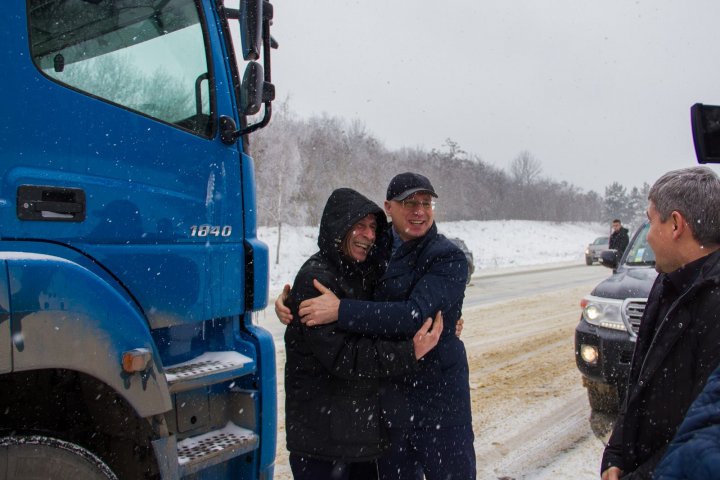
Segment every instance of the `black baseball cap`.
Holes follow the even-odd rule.
[[[410,172],[406,172],[397,175],[392,179],[388,187],[386,199],[391,200],[400,201],[417,192],[426,192],[437,198],[438,196],[428,178],[420,174]]]

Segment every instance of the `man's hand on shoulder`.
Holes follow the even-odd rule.
[[[290,309],[286,305],[291,288],[289,284],[286,284],[281,292],[278,296],[276,300],[274,306],[276,315],[281,322],[285,325],[289,325],[292,321],[293,317]]]
[[[413,338],[413,342],[416,360],[419,360],[437,345],[443,330],[443,322],[442,313],[438,311],[435,318],[434,323],[432,318],[428,318],[421,328],[416,333]]]
[[[305,300],[300,304],[298,312],[303,323],[307,326],[314,326],[332,323],[338,319],[340,301],[334,293],[323,285],[318,280],[313,280],[314,287],[322,294],[320,296]]]
[[[459,318],[456,324],[455,334],[459,339],[461,336],[464,324],[464,320],[461,316],[461,318]]]
[[[602,475],[601,480],[619,480],[621,476],[623,473],[621,469],[617,467],[611,467],[602,472]]]

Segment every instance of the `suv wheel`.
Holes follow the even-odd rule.
[[[585,256],[586,265],[591,265],[593,264],[593,260],[592,257]]]
[[[609,413],[616,413],[619,409],[619,398],[618,391],[616,386],[601,383],[588,380],[586,384],[590,406],[593,411]]]

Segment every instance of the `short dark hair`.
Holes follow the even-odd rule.
[[[614,223],[620,223],[622,222],[618,219],[615,219],[611,222]]]
[[[648,199],[653,202],[661,221],[666,221],[673,211],[678,211],[684,216],[693,234],[693,238],[701,244],[720,244],[720,179],[711,168],[698,166],[670,171],[659,178],[651,188],[648,195]]]

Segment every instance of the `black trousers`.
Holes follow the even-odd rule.
[[[376,461],[360,462],[331,461],[316,459],[316,458],[290,453],[289,460],[294,480],[378,480],[378,474]]]
[[[389,429],[391,447],[378,461],[380,480],[476,480],[476,462],[472,424],[453,427],[421,429]]]

